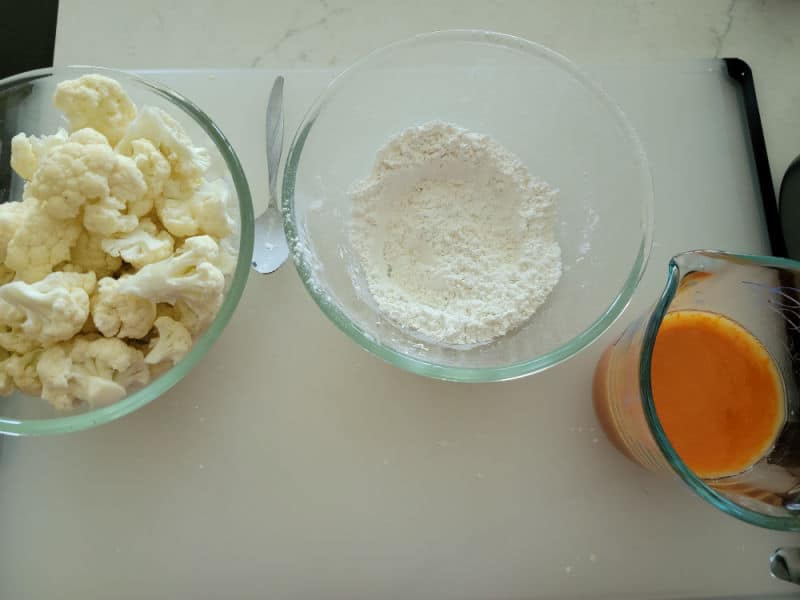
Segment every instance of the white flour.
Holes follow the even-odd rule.
[[[543,304],[561,276],[561,251],[555,236],[556,215],[554,205],[555,189],[531,176],[519,159],[489,138],[440,121],[405,130],[379,151],[371,175],[351,188],[352,210],[351,241],[372,296],[379,310],[400,326],[436,342],[455,345],[484,343],[523,324]]]

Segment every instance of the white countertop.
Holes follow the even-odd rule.
[[[529,596],[552,596],[565,584],[552,575],[575,579],[564,588],[591,595],[593,571],[602,568],[625,579],[629,553],[655,556],[627,589],[626,597],[646,596],[655,584],[684,576],[699,583],[679,588],[699,596],[725,587],[726,571],[704,572],[704,564],[678,556],[667,564],[658,549],[618,547],[610,524],[582,507],[565,540],[559,524],[525,519],[518,489],[536,486],[518,458],[531,434],[541,436],[545,454],[560,435],[576,436],[575,454],[593,455],[602,473],[629,474],[638,491],[603,490],[637,518],[630,526],[652,529],[652,545],[668,537],[703,538],[702,527],[726,532],[719,544],[728,555],[764,556],[774,540],[792,537],[767,535],[716,512],[691,495],[673,493],[673,482],[648,478],[615,454],[598,450],[588,404],[571,402],[569,411],[588,433],[554,430],[546,425],[549,403],[532,406],[527,400],[529,379],[496,388],[432,382],[401,373],[362,352],[317,314],[306,322],[291,325],[301,334],[318,336],[320,347],[337,352],[323,379],[304,381],[300,351],[282,359],[298,371],[297,382],[276,391],[281,401],[266,395],[256,417],[233,438],[221,439],[208,424],[224,418],[223,385],[201,390],[190,377],[181,386],[185,399],[196,393],[197,403],[157,402],[120,422],[95,431],[86,447],[68,435],[63,442],[30,440],[15,446],[6,464],[14,482],[14,466],[27,452],[43,468],[55,452],[74,473],[84,461],[76,449],[93,447],[132,469],[118,474],[112,467],[85,480],[41,481],[28,504],[6,508],[41,512],[41,519],[24,518],[50,529],[53,551],[99,552],[81,544],[102,539],[111,561],[147,566],[147,573],[127,573],[123,567],[74,574],[65,590],[107,593],[117,583],[128,591],[113,597],[129,598],[143,577],[162,578],[171,597],[216,597],[226,588],[232,597],[257,597],[259,563],[249,553],[259,553],[271,561],[273,577],[261,587],[288,598],[345,597],[343,589],[373,590],[373,598],[414,597],[437,588],[441,597],[482,598],[500,588]],[[293,3],[197,0],[118,2],[60,0],[55,64],[96,63],[123,68],[343,67],[371,49],[425,30],[474,26],[512,33],[543,43],[582,63],[633,62],[738,55],[753,67],[775,181],[800,149],[800,81],[795,75],[795,61],[800,55],[800,2],[488,2],[297,1]],[[270,502],[306,523],[298,529],[292,518],[270,520],[271,537],[262,539],[250,520],[259,513],[260,497],[241,494],[257,475],[238,471],[234,459],[247,440],[260,440],[264,470],[279,473]],[[260,312],[252,294],[269,284],[277,302],[314,309],[289,268],[270,279],[251,278],[237,324],[233,323],[214,351],[225,353],[235,335],[246,335],[246,316]],[[347,378],[362,377],[368,390],[387,395],[400,384],[413,395],[376,421],[369,399],[347,395]],[[691,511],[691,518],[673,531],[670,521],[635,511],[643,496],[665,499],[671,508]],[[135,457],[125,454],[144,431],[183,441],[163,463],[146,441]],[[387,469],[407,464],[410,451],[427,470],[395,479],[396,488],[370,488]],[[570,364],[537,377],[539,388],[557,390],[559,376],[568,365],[588,375],[597,352],[581,354]],[[105,502],[107,485],[139,495],[143,503],[121,516]],[[65,506],[82,507],[74,522],[66,522],[46,512],[53,486],[63,490]],[[334,469],[313,482],[302,477],[328,461],[348,465],[349,480],[364,487],[345,491]],[[178,551],[167,563],[149,541],[176,524],[167,515],[184,515],[163,550]],[[295,392],[337,399],[318,413],[289,400]],[[119,518],[141,521],[140,538],[119,540],[112,525]],[[463,490],[464,507],[415,504],[420,498],[446,499]],[[188,490],[214,499],[179,508],[169,504]],[[359,454],[362,445],[380,439],[386,453],[369,459]],[[504,501],[479,524],[468,517],[501,496]],[[197,423],[180,434],[164,430],[188,413]],[[93,514],[108,530],[81,536],[81,528]],[[467,454],[474,471],[456,473],[455,449]],[[397,514],[386,516],[379,507],[398,498],[409,500]],[[551,477],[538,494],[544,499],[557,496],[559,483]],[[234,557],[240,568],[217,573],[213,565]],[[539,560],[542,582],[531,569],[531,553],[553,554]],[[165,481],[184,488],[142,491],[141,486]],[[436,538],[442,527],[453,535],[444,551]],[[222,473],[221,485],[209,487],[202,474]],[[242,377],[261,361],[245,360],[238,372]],[[287,439],[298,422],[308,437]],[[23,539],[19,547],[33,559],[37,550]],[[381,547],[388,531],[394,532],[396,547]],[[297,472],[280,471],[286,463],[308,467]],[[483,400],[501,391],[491,412]],[[551,475],[561,473],[559,457],[553,457]],[[462,438],[447,437],[454,420]],[[529,524],[515,536],[511,526],[521,521]],[[759,581],[740,593],[766,589]],[[229,508],[210,515],[203,506]],[[50,574],[69,578],[56,564]],[[501,455],[490,441],[503,440]],[[272,326],[287,329],[276,314]],[[349,433],[343,440],[330,426]],[[603,580],[606,595],[615,582]],[[489,547],[504,555],[486,556]]]
[[[800,151],[800,79],[795,75],[800,54],[800,2],[769,0],[677,0],[673,1],[615,0],[524,0],[502,1],[478,0],[282,0],[136,0],[60,0],[55,53],[55,64],[97,64],[125,68],[286,67],[345,67],[360,56],[387,43],[430,30],[453,28],[484,28],[518,35],[553,48],[578,62],[644,61],[734,56],[745,59],[753,68],[776,187],[787,165]]]

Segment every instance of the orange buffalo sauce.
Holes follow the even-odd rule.
[[[666,314],[657,335],[651,367],[652,392],[657,413],[667,436],[680,457],[699,477],[711,479],[741,473],[763,457],[773,444],[784,419],[784,402],[782,381],[772,358],[761,343],[736,322],[715,313],[690,310],[682,310]]]

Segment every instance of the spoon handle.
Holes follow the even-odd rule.
[[[283,92],[284,80],[283,76],[278,76],[275,80],[268,100],[266,116],[266,136],[269,191],[270,197],[268,202],[275,202],[278,209],[276,193],[278,170],[282,150],[284,134],[283,103]]]

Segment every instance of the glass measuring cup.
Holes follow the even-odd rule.
[[[771,529],[800,531],[800,369],[800,262],[779,258],[751,256],[707,251],[694,251],[677,255],[670,260],[667,283],[661,296],[650,311],[629,325],[618,340],[605,351],[597,365],[594,382],[594,402],[598,418],[610,440],[624,455],[652,471],[666,473],[674,471],[699,495],[721,510],[746,522]],[[666,435],[655,406],[651,384],[651,366],[656,337],[664,319],[670,312],[687,310],[715,313],[740,325],[759,342],[772,358],[783,387],[784,417],[774,441],[764,455],[751,466],[737,474],[704,480],[690,469],[677,453]]]

